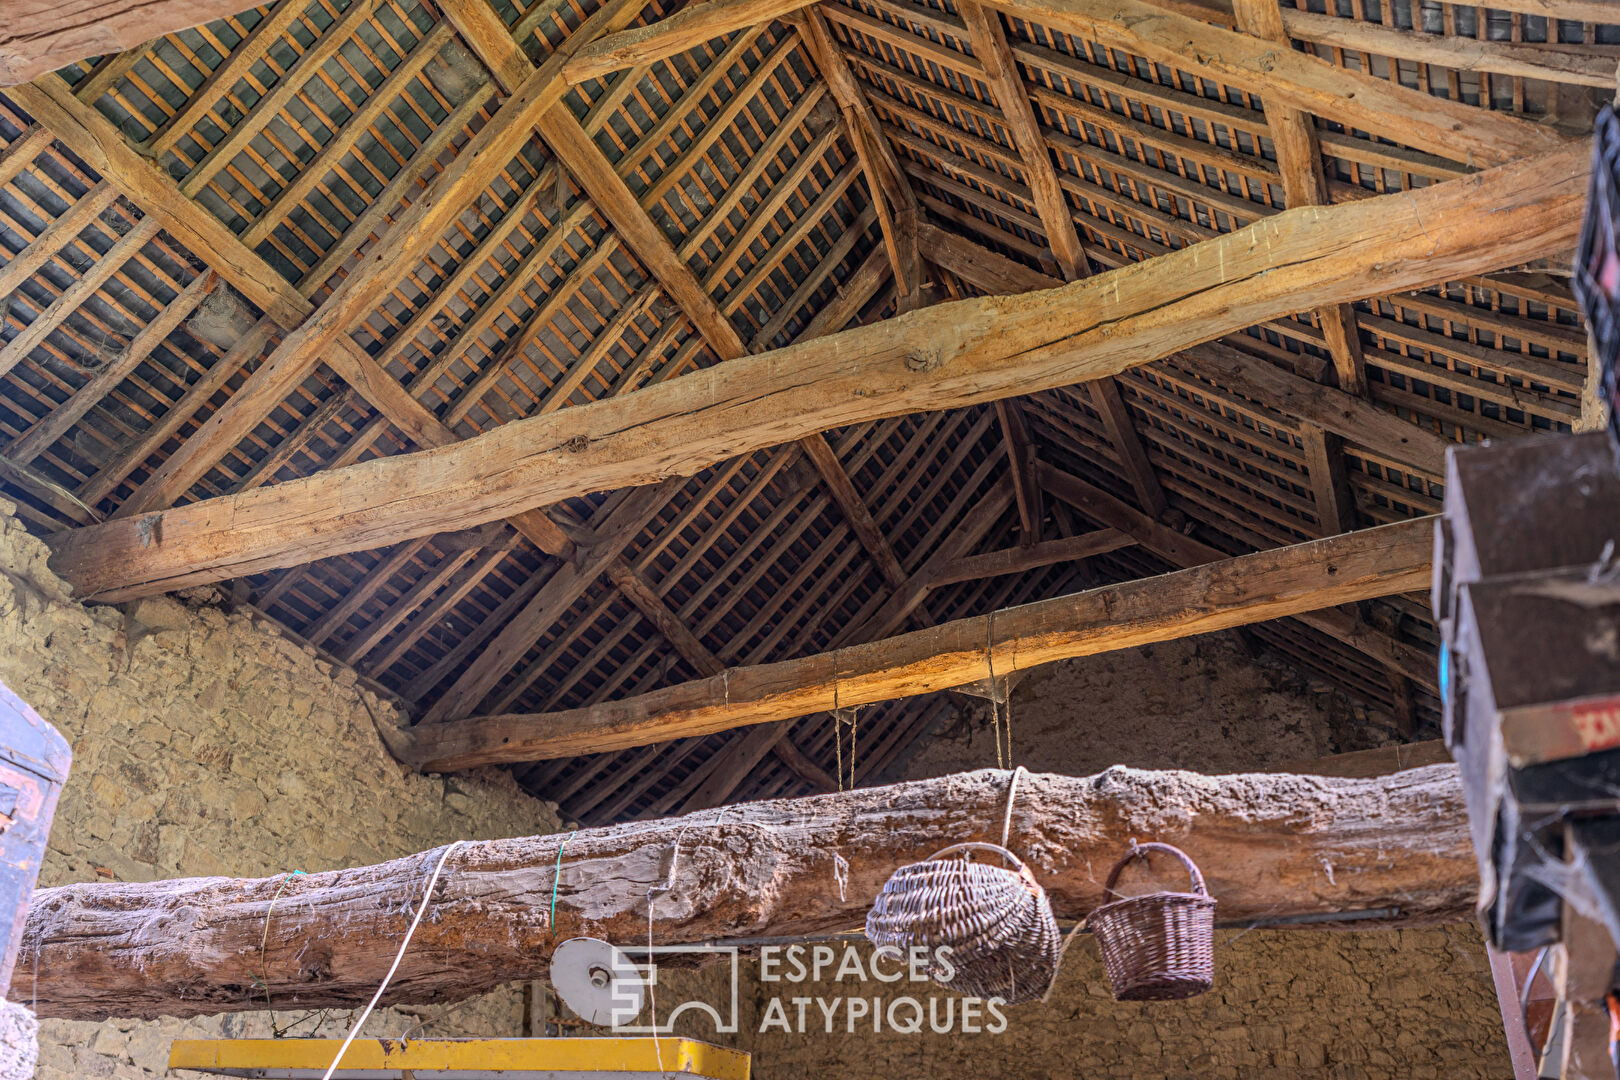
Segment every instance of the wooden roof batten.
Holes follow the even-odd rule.
[[[239,14],[185,0],[209,25],[67,65],[0,100],[0,282],[21,299],[0,315],[0,482],[85,594],[112,600],[212,581],[415,702],[424,718],[406,741],[473,745],[497,721],[524,724],[522,781],[589,820],[653,815],[876,778],[949,710],[934,681],[863,675],[843,662],[995,614],[997,672],[1019,604],[1101,587],[1087,604],[1177,588],[1169,572],[1240,573],[1250,551],[1311,560],[1312,542],[1434,512],[1445,444],[1567,426],[1578,420],[1586,346],[1567,287],[1521,268],[1568,249],[1584,191],[1585,152],[1565,132],[1614,74],[1604,6],[1577,0],[1510,0],[1512,38],[1447,11],[1442,33],[1248,0],[1165,0],[1102,11],[1084,0],[962,5],[905,0],[703,0],[668,16],[638,3],[514,5],[503,17],[484,0],[286,0]],[[1414,729],[1433,715],[1432,630],[1406,579],[1364,583],[1355,609],[1240,604],[1197,626],[1263,623],[1252,639]],[[839,728],[816,693],[802,710],[621,731],[603,718],[793,662],[895,691],[862,698],[861,759],[833,777]],[[200,314],[245,301],[245,333],[218,346],[196,337]],[[573,734],[537,750],[559,717]],[[965,646],[952,671],[979,680]]]

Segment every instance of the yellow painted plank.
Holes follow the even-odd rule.
[[[750,1063],[748,1054],[685,1038],[628,1038],[565,1038],[429,1040],[356,1039],[340,1063],[343,1070],[477,1070],[499,1072],[609,1072],[657,1075],[676,1071],[714,1080],[749,1080]],[[238,1040],[176,1040],[172,1046],[169,1068],[207,1071],[252,1069],[325,1071],[342,1043],[337,1039],[242,1039]]]

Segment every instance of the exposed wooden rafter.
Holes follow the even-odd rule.
[[[111,521],[55,539],[54,566],[89,593],[106,596],[141,595],[440,531],[448,519],[463,527],[586,492],[631,485],[837,426],[922,409],[948,408],[1103,377],[1298,309],[1406,289],[1535,257],[1568,244],[1576,231],[1589,157],[1582,149],[1515,164],[1429,188],[1327,208],[1298,208],[1162,258],[1040,293],[940,305],[895,321],[727,363],[726,370],[668,382],[618,398],[508,424],[467,442],[424,454],[382,459],[233,497],[225,514],[212,499],[158,514],[155,521]],[[363,529],[354,521],[356,507],[369,507]]]

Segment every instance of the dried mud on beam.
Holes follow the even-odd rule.
[[[998,838],[1010,773],[986,770],[817,797],[742,804],[682,817],[579,831],[569,838],[557,884],[557,927],[548,920],[561,835],[471,843],[452,853],[425,918],[385,1001],[418,1004],[458,1000],[511,980],[543,976],[556,942],[584,933],[623,943],[646,941],[648,891],[667,884],[673,852],[680,849],[673,888],[655,901],[654,941],[672,943],[817,933],[856,927],[890,872],[954,842]],[[1225,921],[1398,907],[1406,924],[1463,919],[1471,907],[1477,885],[1456,768],[1439,764],[1374,779],[1334,779],[1283,774],[1204,775],[1115,768],[1086,779],[1037,773],[1020,781],[1009,844],[1030,863],[1061,917],[1081,916],[1100,902],[1101,880],[1131,837],[1176,843],[1201,864]],[[442,848],[377,865],[301,876],[244,880],[209,878],[126,884],[84,884],[41,890],[29,918],[17,978],[41,1016],[87,1019],[197,1015],[264,1008],[347,1007],[367,1001],[386,972]],[[835,882],[837,858],[848,861],[847,887]]]

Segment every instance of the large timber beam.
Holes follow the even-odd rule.
[[[1554,149],[1569,138],[1548,125],[1450,100],[1354,69],[1340,67],[1320,58],[1213,25],[1179,10],[1167,10],[1148,0],[1125,0],[1106,4],[1091,0],[992,0],[993,6],[1052,31],[1067,32],[1227,86],[1236,87],[1259,96],[1269,105],[1275,102],[1386,138],[1396,143],[1472,167],[1483,167]]]
[[[424,771],[437,772],[606,751],[792,718],[832,709],[920,695],[977,682],[992,670],[1003,675],[1054,661],[1204,633],[1427,587],[1432,555],[1432,520],[1418,519],[1211,563],[1166,575],[1093,589],[806,657],[748,667],[626,698],[557,713],[477,717],[452,723],[422,724],[388,736],[395,755]]]
[[[1475,71],[1609,89],[1614,85],[1614,60],[1589,52],[1578,44],[1495,41],[1421,31],[1282,5],[1281,17],[1289,37],[1303,42],[1358,53],[1408,60],[1463,71]],[[1620,18],[1612,0],[1502,0],[1493,7],[1547,18],[1613,24]],[[1149,0],[1156,6],[1195,18],[1233,25],[1238,20],[1234,0]]]
[[[269,487],[79,529],[53,537],[53,567],[89,598],[130,598],[381,546],[439,531],[464,528],[585,493],[643,484],[834,427],[913,412],[958,407],[1101,378],[1294,311],[1417,287],[1539,257],[1573,242],[1584,201],[1589,154],[1579,148],[1426,187],[1332,207],[1304,207],[1265,218],[1248,228],[1052,290],[952,302],[779,350],[744,357],[619,397],[514,422],[457,445],[376,460]]]
[[[79,60],[123,51],[157,37],[256,8],[256,3],[241,0],[21,0],[6,0],[0,26],[0,86],[20,85]]]
[[[1556,149],[1565,137],[1545,126],[1426,93],[1214,25],[1179,10],[1167,10],[1142,0],[987,0],[1010,16],[1093,40],[1281,103],[1460,162],[1481,167]],[[565,76],[571,80],[593,77],[672,54],[691,45],[691,25],[715,35],[753,25],[798,6],[791,0],[708,0],[650,27],[604,37]]]
[[[1175,566],[1190,567],[1217,564],[1232,557],[1224,552],[1167,526],[1096,487],[1045,462],[1039,462],[1035,472],[1045,491],[1109,528],[1120,530]],[[1323,609],[1297,614],[1299,621],[1363,653],[1404,676],[1432,687],[1435,683],[1435,657],[1377,631],[1344,612]]]
[[[450,853],[429,911],[393,979],[385,1004],[422,1004],[463,999],[504,982],[543,975],[557,942],[581,934],[622,942],[672,944],[751,936],[801,936],[858,927],[881,885],[896,868],[963,840],[998,839],[1010,773],[987,770],[810,798],[738,805],[689,817],[471,844]],[[1251,773],[1217,777],[1116,768],[1086,779],[1035,773],[1020,781],[1011,819],[1010,846],[1026,857],[1061,918],[1079,917],[1101,902],[1101,873],[1135,837],[1173,842],[1201,864],[1223,920],[1271,919],[1397,908],[1396,925],[1465,918],[1478,887],[1456,767],[1435,765],[1366,780]],[[369,867],[244,881],[220,878],[66,886],[38,891],[28,916],[14,998],[29,1000],[41,1016],[80,1019],[198,1015],[263,1008],[349,1007],[368,999],[387,970],[441,849]],[[556,883],[556,926],[549,915]]]

